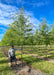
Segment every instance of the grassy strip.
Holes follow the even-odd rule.
[[[8,67],[7,59],[4,55],[0,49],[0,75],[14,75],[9,66]]]
[[[35,68],[40,70],[47,75],[54,75],[54,64],[51,63],[47,61],[42,60],[38,58],[33,57],[26,54],[23,54],[23,60],[30,64]],[[16,55],[20,58],[22,57],[19,55],[20,53],[16,53]]]
[[[39,56],[46,57],[53,59],[54,59],[54,55],[50,54],[41,53],[29,51],[23,51],[31,54],[35,54]],[[46,53],[47,53],[47,52],[46,51]]]
[[[38,46],[37,49],[35,46],[34,48],[30,47],[32,48],[28,47],[30,48],[24,47],[23,50],[23,52],[26,52],[31,54],[35,54],[43,57],[47,57],[53,59],[54,59],[54,55],[50,54],[44,54],[47,53],[54,53],[54,51],[49,48],[49,50],[44,50],[45,48],[43,46],[43,49],[38,50]],[[4,49],[8,51],[10,49],[8,47],[4,47],[6,48]],[[42,52],[44,53],[39,53],[39,51]],[[15,48],[18,49],[18,47]],[[19,48],[20,50],[20,47]],[[53,49],[54,49],[54,48],[53,47]]]

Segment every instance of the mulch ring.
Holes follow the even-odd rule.
[[[11,68],[11,69],[14,73],[16,75],[44,75],[42,72],[36,69],[35,69],[30,65],[23,61],[23,63],[22,65],[21,59],[18,58],[17,60],[17,64],[19,65],[13,65]],[[1,48],[2,51],[7,58],[8,56],[8,51],[4,50],[4,48]],[[8,62],[9,64],[9,61]],[[14,62],[13,61],[13,63],[14,63]]]

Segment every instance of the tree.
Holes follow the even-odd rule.
[[[49,34],[49,28],[47,24],[47,21],[44,19],[41,23],[39,27],[39,31],[41,39],[42,44],[48,45],[50,41],[49,40],[48,32]]]
[[[13,41],[13,37],[15,37],[11,34],[13,34],[11,29],[7,29],[7,30],[2,40],[1,41],[3,46],[8,45],[12,45]]]
[[[38,30],[37,28],[34,36],[34,44],[36,45],[40,44],[38,43],[39,41],[39,35]]]
[[[15,46],[15,44],[18,45],[25,44],[26,42],[25,41],[29,39],[28,35],[28,33],[30,37],[31,36],[33,29],[32,31],[33,25],[34,24],[30,23],[29,18],[31,16],[27,16],[26,18],[25,12],[23,8],[21,8],[19,12],[18,14],[18,12],[13,15],[15,16],[10,17],[13,19],[13,23],[8,25],[9,26],[8,30],[7,30],[5,35],[4,36],[2,40],[2,43],[4,41],[4,44],[8,44],[6,43],[9,42],[8,46],[9,45],[14,44]],[[27,39],[26,40],[26,38],[27,38]],[[6,40],[4,40],[4,39],[5,39]],[[9,40],[10,41],[8,41],[8,40]],[[28,40],[28,42],[29,42],[29,41]]]
[[[27,19],[25,15],[24,17],[24,13],[25,13],[23,8],[21,8],[18,14],[18,11],[15,15],[14,17],[13,15],[14,22],[11,24],[13,25],[9,25],[11,29],[12,29],[15,34],[14,35],[20,36],[20,42],[22,43],[26,42],[24,41],[26,36],[27,37],[28,37],[28,33],[32,33],[32,28],[33,24],[31,22],[30,24],[29,17],[28,15]]]
[[[52,39],[51,40],[53,45],[54,43],[54,22],[52,25],[52,30],[51,35]]]

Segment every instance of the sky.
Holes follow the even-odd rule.
[[[13,21],[11,19],[12,14],[16,13],[16,11],[17,13],[19,9],[24,6],[24,9],[26,13],[26,15],[30,15],[31,16],[30,20],[32,24],[33,23],[37,29],[38,25],[39,26],[41,20],[43,20],[44,16],[46,18],[49,24],[53,23],[54,17],[54,0],[0,0],[0,41],[1,41],[8,27],[7,26],[7,25],[12,23]]]

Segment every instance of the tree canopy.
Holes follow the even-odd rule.
[[[22,7],[19,12],[16,13],[10,18],[13,19],[13,23],[8,25],[8,28],[0,44],[1,45],[5,46],[6,45],[13,45],[11,44],[18,45],[22,45],[20,44],[27,45],[32,45],[30,44],[37,45],[47,45],[54,44],[54,22],[52,25],[51,23],[52,26],[49,25],[51,24],[48,24],[46,19],[43,19],[42,23],[41,21],[39,27],[35,29],[37,30],[34,32],[33,27],[34,29],[34,24],[31,23],[29,19],[31,17],[29,14],[28,17],[25,13],[24,9]]]

